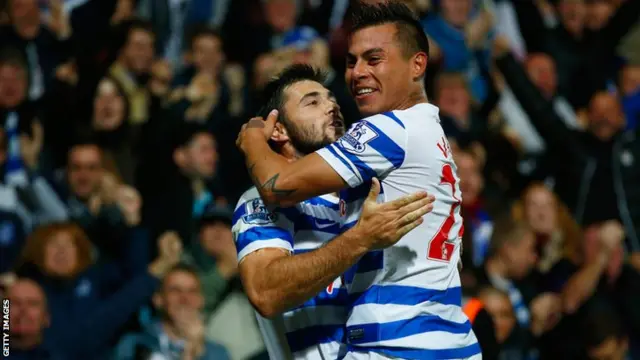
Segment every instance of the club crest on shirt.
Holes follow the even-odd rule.
[[[366,148],[366,144],[379,136],[377,132],[375,131],[363,121],[358,123],[353,127],[344,136],[340,138],[340,145],[347,151],[351,152],[360,153],[364,152]]]
[[[276,215],[269,211],[265,204],[264,204],[260,198],[255,198],[245,204],[246,208],[246,214],[242,218],[243,221],[248,224],[261,225],[272,223],[276,221]]]

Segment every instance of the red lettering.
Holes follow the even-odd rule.
[[[455,188],[455,179],[452,168],[449,164],[445,164],[442,168],[441,185],[450,185],[452,189],[452,193],[453,197],[456,201],[452,204],[449,215],[440,226],[439,230],[429,242],[428,247],[428,258],[432,260],[449,262],[452,256],[453,251],[455,247],[454,244],[448,241],[450,233],[455,222],[455,211],[460,204],[460,200],[456,197]],[[462,226],[457,236],[462,237],[464,230]]]
[[[443,155],[444,159],[448,158],[451,152],[448,142],[445,137],[442,137],[440,141],[440,142],[437,143],[437,146]]]

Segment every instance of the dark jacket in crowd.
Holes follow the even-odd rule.
[[[601,141],[589,132],[570,130],[554,111],[551,103],[545,99],[531,82],[522,67],[510,53],[497,61],[498,66],[517,99],[527,113],[532,115],[531,122],[548,146],[548,153],[554,156],[551,167],[555,181],[555,190],[565,204],[569,207],[578,223],[585,226],[607,220],[619,220],[625,227],[627,251],[640,252],[640,185],[640,145],[638,130],[620,131],[609,141]]]
[[[51,353],[64,354],[64,359],[99,359],[108,354],[118,336],[139,309],[145,305],[160,285],[160,281],[146,271],[147,258],[144,254],[147,246],[134,239],[129,239],[134,243],[139,243],[130,249],[132,259],[136,253],[140,256],[138,265],[130,263],[128,267],[116,264],[104,264],[92,266],[72,279],[58,279],[45,275],[34,266],[28,264],[21,267],[17,273],[35,280],[42,286],[46,295],[51,321],[50,327],[45,330],[44,341],[42,347]]]

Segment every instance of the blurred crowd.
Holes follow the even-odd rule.
[[[250,305],[238,280],[236,253],[230,228],[232,208],[240,194],[251,185],[235,141],[239,127],[261,107],[264,83],[291,63],[309,63],[325,71],[347,122],[361,119],[343,78],[351,1],[343,0],[0,0],[0,281],[2,297],[10,299],[11,359],[267,359],[266,352]],[[430,101],[440,108],[441,123],[452,144],[461,184],[465,224],[462,279],[467,312],[487,359],[640,359],[640,106],[640,0],[405,0],[420,16],[432,46],[426,78]]]

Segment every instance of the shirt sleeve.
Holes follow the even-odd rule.
[[[345,135],[335,142],[317,151],[317,152],[352,188],[369,181],[374,177],[383,178],[391,171],[400,167],[404,161],[407,138],[404,124],[392,111],[364,119],[354,124]]]
[[[289,220],[277,213],[270,210],[265,206],[256,189],[255,193],[251,192],[250,196],[243,195],[239,201],[233,216],[233,221],[232,230],[233,234],[239,261],[249,254],[257,250],[265,248],[279,248],[293,253],[293,239]]]

